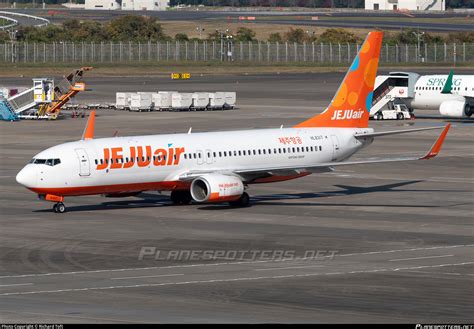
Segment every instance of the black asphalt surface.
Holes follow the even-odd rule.
[[[0,322],[45,323],[93,322],[102,323],[209,323],[213,322],[290,323],[381,323],[473,323],[474,229],[474,133],[472,121],[442,120],[429,111],[431,118],[406,121],[369,122],[378,131],[444,125],[448,121],[453,123],[440,155],[428,161],[345,167],[332,172],[279,183],[250,186],[251,207],[240,209],[219,205],[172,206],[166,193],[147,192],[135,197],[111,199],[100,196],[66,198],[67,213],[60,215],[52,212],[50,203],[38,200],[36,196],[15,182],[15,174],[38,152],[53,145],[81,138],[86,119],[72,118],[66,111],[60,121],[42,121],[0,122]],[[178,90],[183,91],[237,91],[238,110],[210,112],[163,112],[135,113],[100,109],[95,126],[96,136],[129,135],[184,132],[193,126],[193,132],[219,130],[290,126],[323,110],[339,85],[342,73],[319,74],[280,74],[225,76],[196,76],[187,81],[173,81],[164,77],[106,77],[84,78],[92,90],[81,94],[74,102],[105,102],[113,100],[116,91]],[[441,131],[432,130],[392,137],[381,137],[352,159],[422,154],[428,150]],[[31,84],[30,77],[2,79],[2,84]],[[202,256],[207,250],[213,258]],[[459,73],[474,73],[460,68]]]

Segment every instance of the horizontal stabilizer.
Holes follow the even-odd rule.
[[[359,138],[365,138],[378,137],[383,136],[400,134],[416,132],[421,131],[438,129],[442,129],[445,127],[429,127],[425,128],[420,128],[404,130],[388,131],[383,132],[365,133],[355,134],[354,137]]]

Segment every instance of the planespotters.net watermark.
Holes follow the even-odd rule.
[[[468,324],[416,324],[415,329],[474,329],[474,325]]]
[[[334,260],[338,253],[338,250],[306,250],[302,251],[288,250],[260,250],[256,249],[244,250],[188,250],[184,249],[178,250],[160,250],[159,248],[151,246],[145,246],[140,249],[138,260],[175,261],[206,261],[210,260],[243,261],[279,261],[302,260],[321,260]]]

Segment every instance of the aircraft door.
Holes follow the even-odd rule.
[[[206,164],[212,164],[213,162],[213,155],[211,150],[210,149],[206,149],[205,152],[205,160]]]
[[[197,155],[197,163],[198,165],[202,165],[204,162],[204,152],[202,150],[198,150],[196,151]]]
[[[90,164],[88,155],[84,149],[75,149],[79,162],[80,166],[79,175],[82,177],[86,176],[90,176]]]

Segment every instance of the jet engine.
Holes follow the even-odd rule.
[[[451,100],[449,101],[445,101],[441,103],[439,110],[440,114],[443,116],[455,118],[462,118],[469,117],[473,114],[474,108],[471,108],[469,104],[465,101],[457,100]]]
[[[207,174],[196,178],[192,182],[190,190],[192,198],[197,202],[221,202],[238,200],[244,192],[244,186],[241,180],[237,177],[229,175],[215,174]]]

